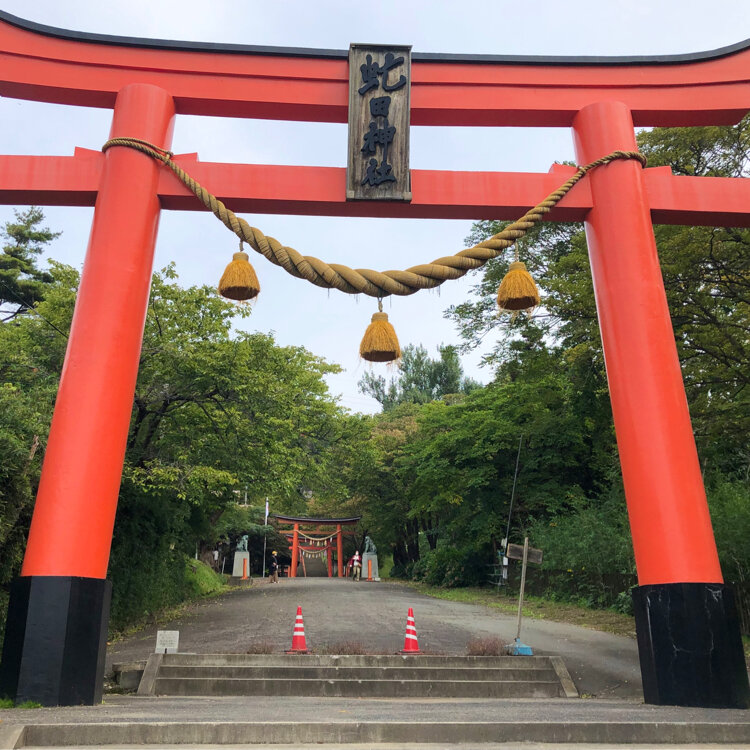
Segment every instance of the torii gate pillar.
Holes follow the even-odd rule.
[[[746,708],[748,684],[738,619],[731,589],[724,587],[660,268],[641,166],[621,161],[590,174],[592,205],[585,222],[595,295],[639,581],[633,596],[644,696],[647,703]],[[633,121],[628,106],[615,100],[584,106],[572,121],[577,159],[584,164],[614,150],[636,150]]]
[[[108,151],[79,290],[21,576],[13,583],[0,672],[0,694],[14,695],[17,701],[32,700],[51,706],[101,703],[111,587],[106,575],[148,301],[160,207],[157,189],[161,165],[125,148]],[[151,84],[131,84],[118,92],[110,136],[133,135],[169,148],[175,111],[171,95]]]

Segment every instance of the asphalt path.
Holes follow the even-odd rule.
[[[279,653],[290,647],[297,606],[302,607],[308,648],[318,651],[356,642],[369,653],[394,653],[403,647],[407,610],[413,607],[420,649],[429,654],[466,654],[467,643],[477,637],[498,637],[511,643],[516,634],[516,618],[488,607],[430,598],[400,584],[320,578],[281,579],[277,585],[255,580],[252,586],[193,603],[176,619],[160,624],[158,629],[179,630],[179,651],[194,653],[245,653],[267,648]],[[642,695],[636,640],[562,623],[524,619],[521,639],[539,655],[561,655],[581,695],[589,697],[639,699]],[[108,646],[107,671],[113,663],[146,659],[154,650],[157,627],[149,627]]]

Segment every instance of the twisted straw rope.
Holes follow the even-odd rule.
[[[523,216],[492,237],[452,256],[440,257],[430,263],[413,266],[405,270],[392,270],[380,272],[369,269],[354,269],[341,264],[329,264],[312,256],[304,256],[294,249],[283,245],[276,239],[251,226],[243,219],[238,217],[219,200],[188,175],[173,159],[173,153],[137,138],[119,137],[107,141],[102,148],[102,152],[114,146],[126,146],[144,153],[168,166],[186,187],[233,232],[256,251],[294,276],[325,288],[334,288],[349,294],[363,293],[373,297],[381,298],[391,295],[408,296],[420,290],[437,287],[447,280],[462,278],[470,270],[479,268],[516,242],[541,220],[569,191],[582,178],[592,169],[618,159],[635,159],[646,167],[646,157],[635,151],[615,151],[579,168],[574,175]]]

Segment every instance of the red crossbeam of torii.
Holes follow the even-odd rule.
[[[713,643],[739,639],[724,610],[722,579],[653,235],[652,222],[749,227],[750,182],[745,179],[674,177],[667,168],[645,169],[631,161],[612,163],[590,174],[549,213],[549,220],[584,221],[640,587],[634,596],[647,701],[688,703],[702,690],[717,693],[733,681],[719,680],[710,670],[693,681],[665,672],[659,654],[691,653],[666,624],[667,638],[652,624],[684,604],[681,616],[708,622],[707,601],[718,611],[708,631]],[[160,208],[198,211],[201,207],[175,177],[149,158],[126,148],[110,148],[105,155],[78,148],[72,156],[0,156],[0,202],[48,205],[95,205],[94,219],[22,572],[26,588],[12,595],[6,642],[31,643],[23,634],[37,582],[78,587],[105,579],[143,330]],[[349,78],[346,52],[130,39],[65,31],[33,24],[0,12],[0,96],[114,109],[110,137],[139,138],[169,150],[176,113],[346,123]],[[662,57],[608,58],[560,58],[413,54],[410,119],[413,125],[571,127],[579,164],[587,164],[615,150],[636,151],[634,127],[736,124],[750,109],[750,41],[712,52]],[[571,168],[555,165],[548,174],[413,170],[411,202],[345,201],[345,169],[203,163],[189,153],[176,159],[203,185],[235,211],[376,217],[516,218],[564,181]],[[735,693],[710,705],[740,705]],[[726,659],[742,662],[741,643]],[[60,632],[73,632],[70,620],[59,621]],[[18,668],[35,675],[39,665]],[[90,596],[105,596],[92,583]]]
[[[330,122],[347,122],[348,70],[345,52],[133,40],[49,29],[0,13],[0,92],[3,96],[93,107],[114,107],[118,91],[136,81],[161,87],[170,93],[176,113]],[[740,44],[712,53],[661,58],[507,58],[491,56],[414,55],[411,108],[413,125],[569,126],[583,107],[605,100],[619,100],[629,108],[635,126],[679,126],[735,123],[750,107],[750,46]],[[200,163],[195,155],[184,155],[176,160],[234,211],[349,216],[381,216],[418,218],[513,219],[561,183],[569,168],[558,166],[549,174],[412,170],[413,197],[412,203],[345,201],[345,168],[334,168]],[[92,206],[99,191],[105,155],[77,148],[74,157],[0,156],[0,202]],[[721,178],[673,177],[668,169],[650,169],[644,174],[652,218],[657,223],[746,226],[750,188],[746,181]],[[162,172],[157,189],[162,209],[201,210],[191,193],[167,172]],[[588,185],[582,183],[551,212],[551,220],[582,221],[592,204]]]

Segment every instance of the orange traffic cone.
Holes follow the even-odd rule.
[[[410,606],[408,610],[405,638],[403,650],[399,653],[406,654],[416,654],[420,653],[415,624],[413,610]]]
[[[301,654],[308,653],[304,628],[301,606],[298,606],[297,611],[293,634],[292,645],[291,649],[285,652],[289,654],[292,653]]]

